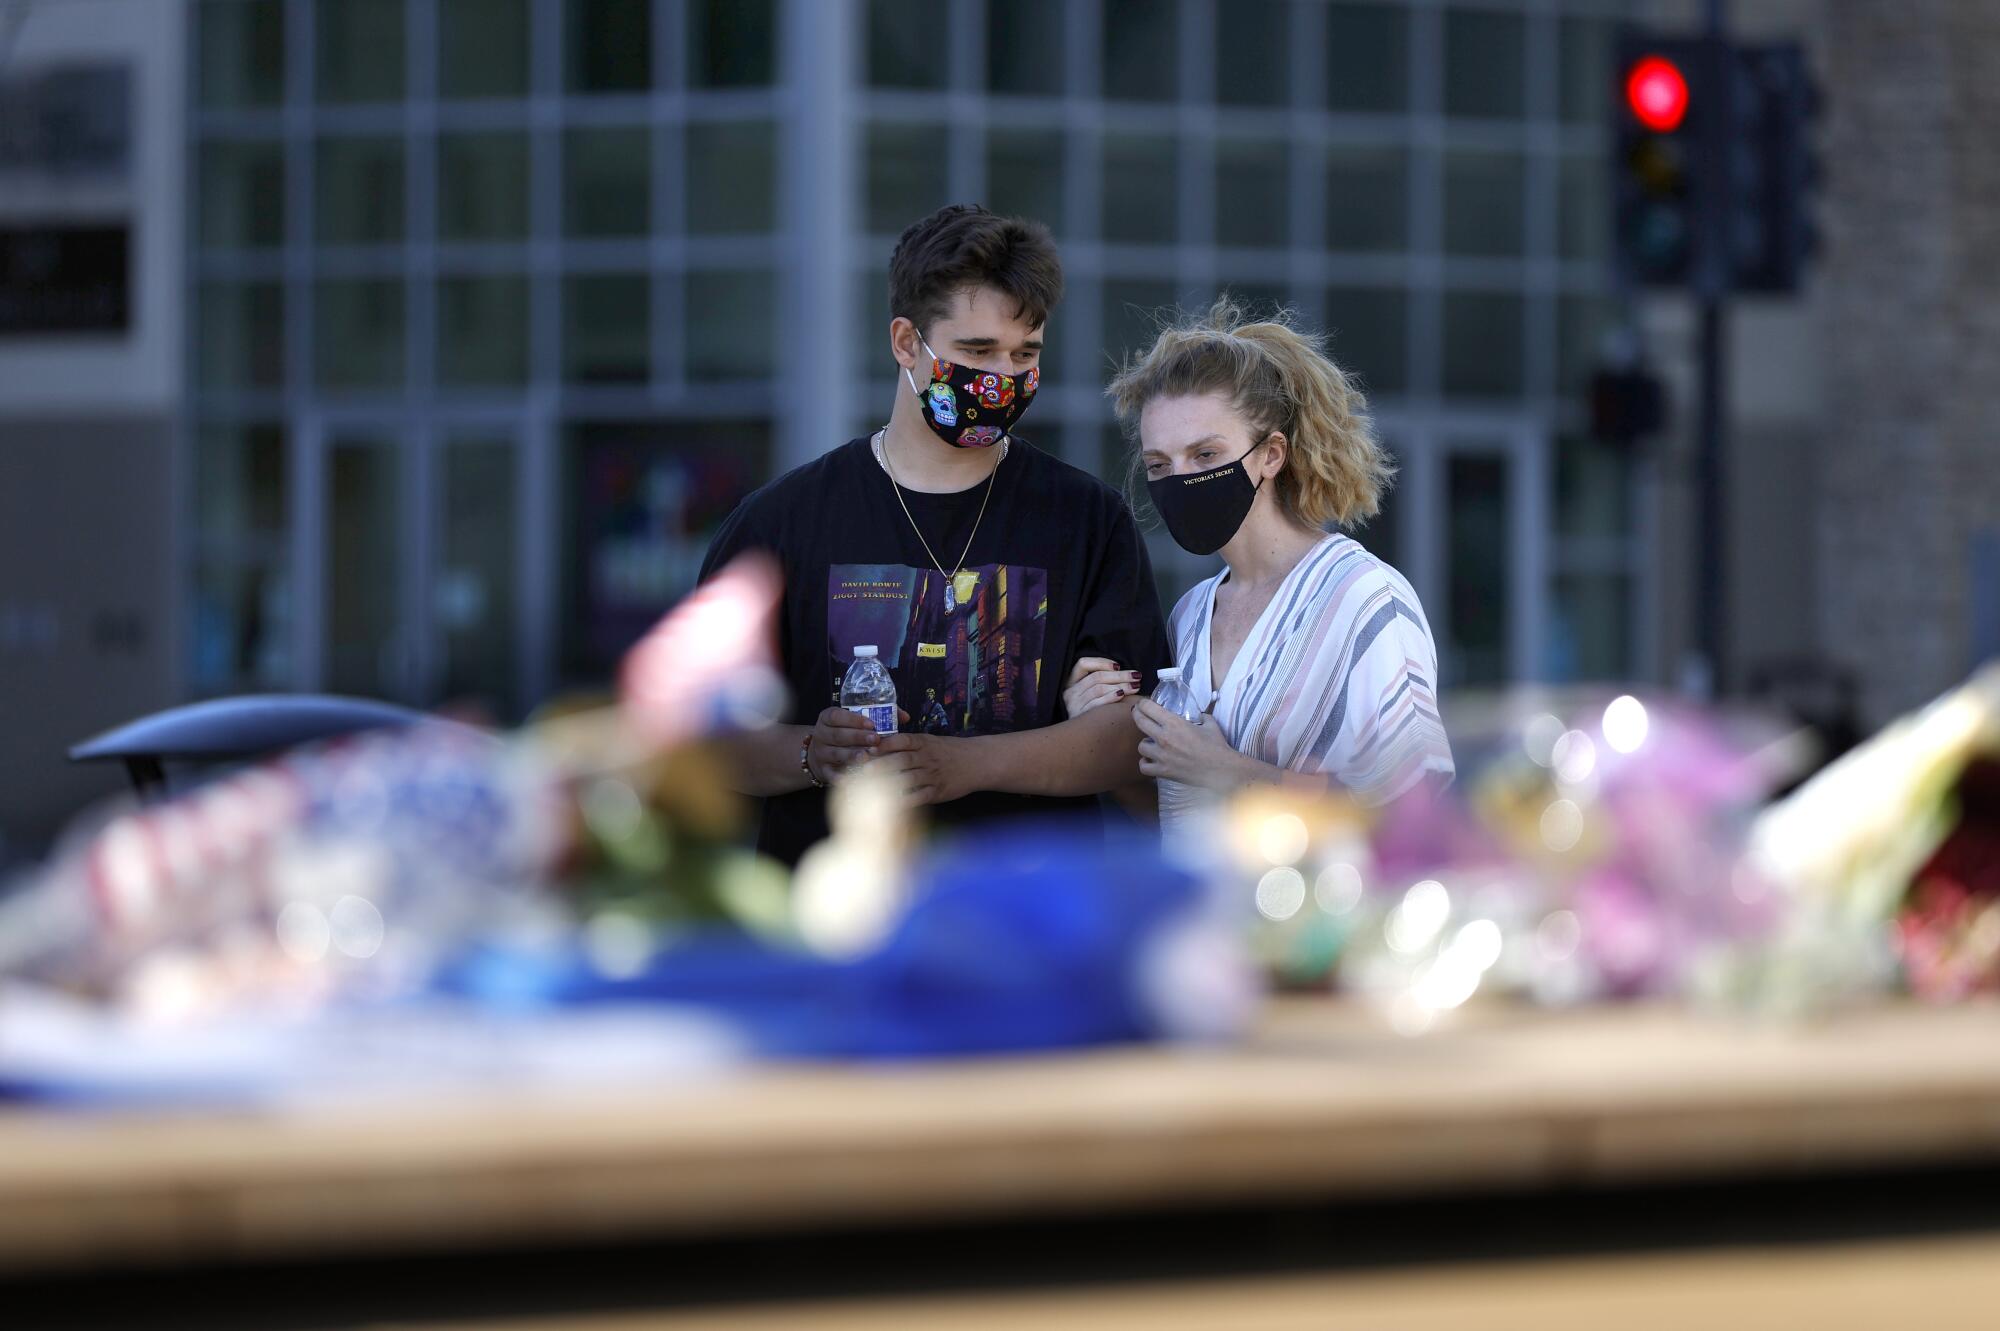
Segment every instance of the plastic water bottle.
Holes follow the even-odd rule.
[[[1192,831],[1187,821],[1199,808],[1198,790],[1179,782],[1163,778],[1158,780],[1158,807],[1164,844],[1171,853],[1183,849]],[[1166,667],[1157,672],[1157,684],[1151,696],[1152,702],[1193,724],[1201,714],[1179,667]]]
[[[1182,669],[1178,667],[1168,667],[1158,670],[1156,687],[1151,696],[1153,702],[1192,724],[1201,714],[1194,701],[1192,693],[1182,679]]]
[[[861,645],[854,648],[854,658],[843,679],[840,692],[840,705],[869,719],[879,735],[897,732],[897,698],[895,685],[888,671],[878,658],[876,645]]]

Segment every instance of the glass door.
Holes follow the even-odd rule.
[[[445,708],[482,720],[511,722],[527,702],[533,644],[522,614],[524,493],[520,422],[511,418],[459,421],[393,416],[311,416],[302,432],[304,471],[313,481],[301,497],[293,548],[302,610],[296,637],[303,688]]]
[[[522,707],[525,667],[521,607],[521,464],[518,428],[508,422],[440,426],[429,454],[431,519],[426,532],[427,556],[424,578],[431,641],[427,693],[433,703],[489,721],[512,720]]]
[[[328,421],[320,431],[320,550],[311,574],[320,623],[318,687],[333,693],[421,704],[424,690],[420,622],[409,588],[420,554],[415,491],[420,487],[419,454],[407,429],[381,423]]]
[[[1542,433],[1531,424],[1505,419],[1412,423],[1384,431],[1396,450],[1399,471],[1388,535],[1395,550],[1376,548],[1408,577],[1421,599],[1438,645],[1440,673],[1447,688],[1484,688],[1541,677],[1550,539],[1546,450]]]
[[[1547,599],[1548,521],[1546,451],[1540,431],[1523,425],[1509,430],[1474,429],[1441,433],[1434,470],[1441,493],[1438,566],[1444,577],[1443,626],[1437,628],[1441,650],[1454,664],[1443,667],[1448,684],[1458,687],[1485,687],[1540,678]]]

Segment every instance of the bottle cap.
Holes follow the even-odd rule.
[[[1180,667],[1166,667],[1159,669],[1156,673],[1157,679],[1164,681],[1181,679],[1182,671]]]
[[[863,645],[855,647],[854,652],[855,659],[869,659],[877,657],[878,649],[876,645]]]

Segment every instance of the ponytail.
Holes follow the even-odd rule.
[[[1120,369],[1108,389],[1122,423],[1132,432],[1145,405],[1157,398],[1225,393],[1258,440],[1281,431],[1289,442],[1284,467],[1276,479],[1278,504],[1294,521],[1309,529],[1358,526],[1377,513],[1395,470],[1373,433],[1362,391],[1324,352],[1322,337],[1298,330],[1283,311],[1269,319],[1251,323],[1225,294],[1202,317],[1164,329],[1149,350]]]

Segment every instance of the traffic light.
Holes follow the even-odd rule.
[[[1592,437],[1608,443],[1632,445],[1659,432],[1667,421],[1665,387],[1660,379],[1642,365],[1624,367],[1600,367],[1591,376],[1589,406]]]
[[[1701,135],[1713,111],[1704,84],[1705,54],[1700,40],[1630,35],[1620,41],[1613,168],[1615,249],[1622,273],[1637,285],[1684,285],[1693,274],[1701,231],[1700,196],[1696,174],[1700,167]]]
[[[1818,111],[1818,94],[1801,49],[1794,43],[1740,49],[1735,53],[1733,99],[1735,125],[1730,138],[1730,239],[1733,286],[1741,291],[1786,292],[1796,290],[1819,239],[1812,209],[1820,172],[1810,133]]]
[[[1690,96],[1685,76],[1679,66],[1664,56],[1649,53],[1636,60],[1627,76],[1625,87],[1627,105],[1635,119],[1645,128],[1656,133],[1670,133],[1680,128],[1685,119]]]
[[[1819,99],[1801,49],[1794,43],[1740,48],[1714,38],[1629,33],[1620,38],[1614,150],[1614,242],[1619,270],[1635,286],[1693,286],[1713,297],[1731,289],[1764,292],[1795,291],[1817,243],[1811,208],[1819,170],[1810,137]]]

